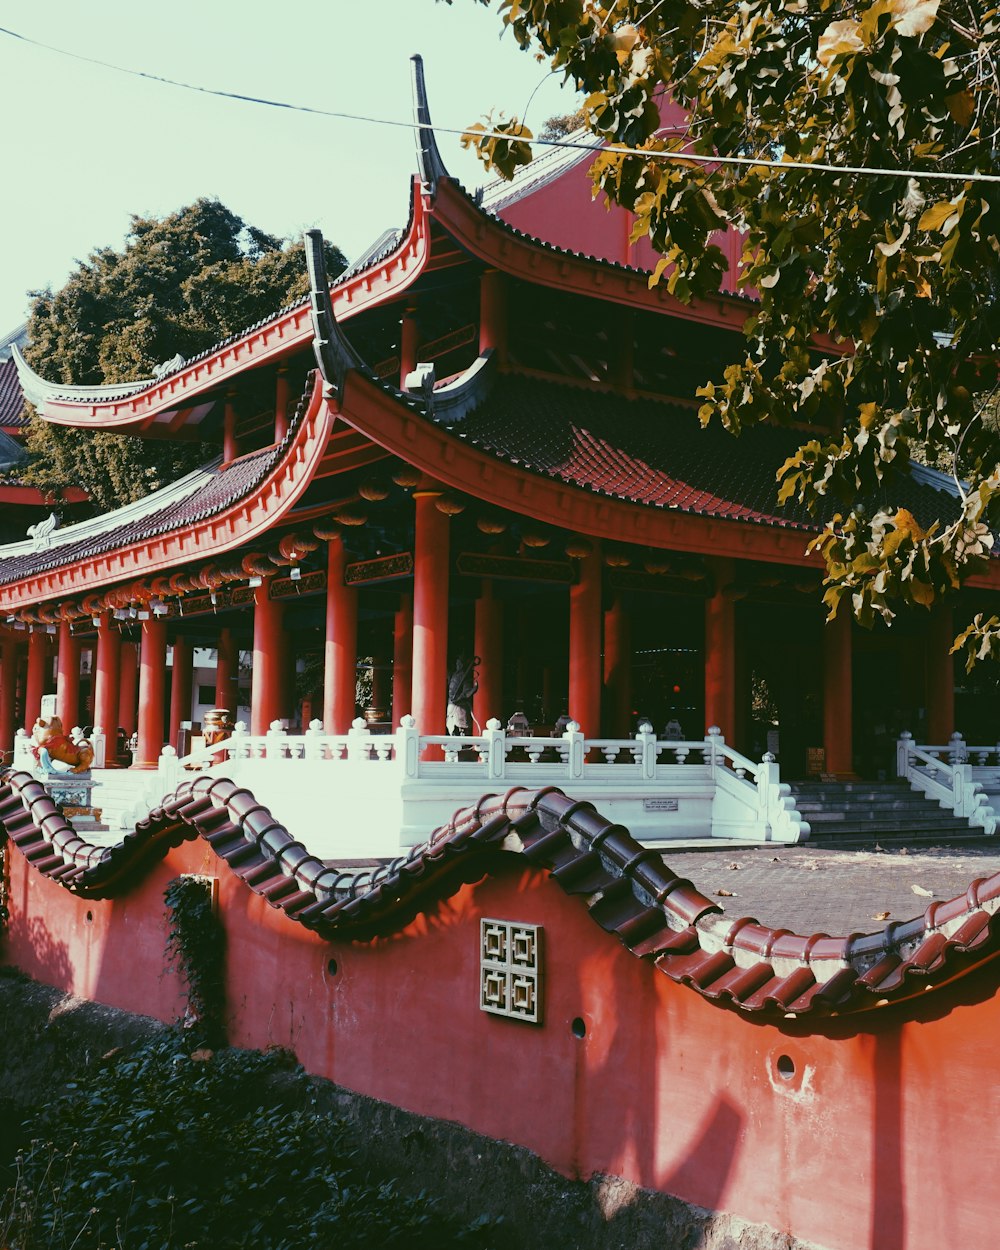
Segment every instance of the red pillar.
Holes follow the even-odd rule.
[[[19,649],[14,638],[5,638],[0,645],[0,750],[5,751],[12,748],[15,731],[16,698],[19,655]]]
[[[577,581],[570,589],[569,642],[569,690],[568,713],[580,726],[585,735],[596,737],[601,735],[602,652],[602,565],[600,547],[595,539],[591,553],[576,561],[579,570]]]
[[[401,321],[400,336],[400,388],[405,389],[406,377],[416,368],[419,343],[418,328],[415,309],[410,307],[405,310]]]
[[[139,664],[138,742],[133,768],[156,768],[164,743],[165,679],[166,667],[167,626],[164,618],[152,616],[142,622]]]
[[[846,605],[842,605],[837,617],[825,625],[823,639],[824,683],[824,740],[826,772],[836,774],[852,774],[854,770],[853,761],[853,693],[852,670],[852,617]]]
[[[344,733],[349,729],[355,716],[357,672],[357,590],[344,584],[346,553],[342,539],[339,535],[329,540],[326,611],[323,719],[327,733]]]
[[[36,628],[29,636],[28,645],[28,658],[25,700],[25,727],[29,734],[40,713],[41,701],[45,691],[48,652],[47,635]]]
[[[121,638],[119,632],[115,629],[109,612],[102,612],[99,619],[95,667],[95,689],[94,706],[95,728],[100,728],[106,736],[106,761],[112,766],[116,760],[117,729],[119,725]]]
[[[234,400],[236,392],[229,392],[226,397],[223,420],[223,462],[229,462],[237,458],[239,452],[236,434],[236,410]]]
[[[174,639],[172,662],[170,706],[168,736],[169,743],[176,748],[181,721],[191,719],[193,663],[193,650],[189,641],[182,636]]]
[[[503,602],[494,597],[492,580],[484,579],[475,605],[474,652],[480,659],[478,670],[479,688],[473,700],[473,717],[482,732],[490,718],[503,719]]]
[[[80,641],[73,637],[70,622],[64,619],[59,625],[57,668],[56,701],[56,713],[61,719],[64,729],[67,733],[79,724],[80,668]]]
[[[251,735],[264,735],[272,722],[281,718],[285,713],[284,701],[285,645],[283,626],[284,604],[269,598],[271,578],[267,576],[255,593],[251,702]]]
[[[620,595],[616,595],[615,600],[604,616],[604,681],[606,697],[606,716],[608,732],[612,737],[626,737],[631,729],[631,646],[630,623]]]
[[[411,594],[402,594],[394,618],[394,647],[392,681],[392,707],[391,722],[394,728],[398,728],[401,717],[410,713],[412,692],[413,600]]]
[[[287,367],[282,366],[277,370],[275,401],[275,421],[274,434],[276,443],[282,442],[288,432],[289,424],[288,412],[289,404],[289,383],[287,373]]]
[[[238,711],[238,696],[236,684],[236,677],[238,665],[238,654],[231,627],[221,627],[217,643],[217,660],[215,702],[217,708],[229,709],[235,721]]]
[[[482,273],[480,281],[480,354],[492,347],[496,356],[496,363],[502,367],[506,364],[507,352],[507,316],[506,283],[505,275],[496,269],[487,269]]]
[[[119,698],[117,712],[117,727],[122,729],[128,738],[137,731],[138,677],[138,649],[135,643],[122,641],[120,649],[119,678]]]
[[[734,736],[736,728],[736,675],[735,600],[731,591],[733,579],[733,561],[728,559],[714,560],[715,592],[705,603],[705,728],[718,726],[728,741]]]
[[[441,492],[424,490],[415,492],[415,527],[411,711],[422,734],[442,734],[446,732],[449,588],[449,521],[435,506]]]
[[[956,730],[954,697],[955,679],[954,670],[955,658],[950,651],[955,635],[951,606],[937,605],[931,611],[926,637],[925,665],[929,739],[932,744],[945,744]]]

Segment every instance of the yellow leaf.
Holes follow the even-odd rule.
[[[962,127],[968,126],[974,115],[975,110],[973,96],[967,88],[952,95],[946,97],[945,102],[954,121]]]
[[[817,58],[822,65],[829,65],[837,56],[860,51],[864,48],[864,43],[859,33],[859,23],[852,20],[842,20],[830,24],[820,37],[817,46]]]
[[[941,229],[952,216],[957,215],[956,206],[949,200],[943,200],[930,207],[922,214],[918,224],[918,229],[930,231]]]
[[[940,0],[891,0],[891,9],[897,33],[904,37],[915,37],[926,32],[934,24],[940,5]]]

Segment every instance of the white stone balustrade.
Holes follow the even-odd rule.
[[[363,719],[356,720],[346,734],[327,734],[316,720],[300,735],[291,735],[276,721],[264,735],[251,735],[238,723],[230,739],[178,759],[166,748],[160,761],[161,793],[169,793],[194,768],[236,778],[317,853],[331,855],[390,855],[422,839],[456,810],[487,792],[522,785],[531,789],[555,784],[578,798],[593,801],[605,815],[626,825],[643,842],[718,838],[795,841],[808,837],[809,827],[796,810],[772,756],[758,764],[732,749],[715,726],[703,740],[660,740],[646,723],[632,739],[590,738],[572,721],[561,738],[508,735],[498,720],[490,720],[481,735],[422,735],[412,716],[404,716],[393,735],[372,734]]]
[[[988,768],[991,755],[1000,761],[997,746],[982,747],[968,746],[960,733],[952,734],[947,745],[917,744],[907,730],[896,741],[896,774],[914,789],[937,801],[941,807],[979,827],[989,836],[996,832],[997,813],[989,795],[989,774],[996,774],[997,768]],[[971,757],[977,761],[976,766],[969,762]]]

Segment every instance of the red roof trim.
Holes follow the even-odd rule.
[[[610,262],[564,251],[542,241],[519,233],[482,211],[452,180],[441,180],[431,211],[434,220],[470,253],[495,268],[531,282],[642,309],[647,309],[692,321],[742,332],[744,323],[756,308],[743,299],[721,294],[710,299],[697,299],[686,305],[668,291],[664,282],[650,288],[646,271],[628,269]]]
[[[388,391],[354,370],[347,374],[339,415],[350,425],[393,454],[445,484],[494,505],[558,527],[614,541],[675,550],[820,568],[820,558],[804,554],[809,535],[801,530],[780,529],[757,523],[707,517],[671,509],[659,509],[607,498],[519,468],[477,450],[398,401]]]
[[[260,325],[168,377],[124,398],[94,404],[60,398],[44,399],[40,413],[53,424],[136,433],[149,426],[157,414],[194,406],[196,396],[211,388],[223,386],[250,367],[257,367],[310,344],[313,334],[309,303],[307,299],[276,318]],[[361,272],[330,288],[337,318],[345,320],[404,292],[422,274],[430,255],[430,233],[423,198],[417,194],[409,229],[396,248],[373,268]]]
[[[266,531],[290,511],[309,485],[327,449],[334,413],[325,396],[319,374],[297,430],[290,439],[285,454],[256,488],[224,511],[211,515],[196,523],[158,534],[134,545],[112,549],[68,565],[55,567],[0,588],[0,609],[7,610],[29,606],[50,598],[72,595],[161,570],[182,566],[194,560],[203,561],[232,549]]]

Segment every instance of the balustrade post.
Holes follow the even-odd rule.
[[[718,749],[724,744],[725,740],[718,725],[709,726],[705,739],[706,747],[706,761],[714,771],[718,763]]]
[[[162,749],[157,762],[157,768],[162,796],[169,794],[177,788],[180,782],[180,772],[176,750],[171,744],[165,744]]]
[[[913,742],[912,734],[908,731],[903,731],[897,740],[896,753],[896,772],[898,777],[903,778],[908,777],[911,760],[911,750]]]
[[[567,725],[563,738],[568,742],[568,775],[570,779],[582,779],[584,773],[585,751],[585,737],[578,722],[571,720]]]
[[[364,718],[359,717],[354,719],[348,733],[348,746],[347,759],[352,760],[368,760],[370,755],[371,735]]]
[[[280,720],[276,719],[271,721],[266,734],[265,756],[268,760],[285,758],[285,742],[286,732]]]
[[[964,738],[960,732],[956,731],[949,737],[948,752],[949,762],[953,765],[962,763],[966,760],[968,755]]]
[[[305,760],[320,760],[323,756],[322,740],[323,726],[322,720],[314,719],[309,722],[305,735],[304,756]]]
[[[763,756],[756,775],[756,783],[758,794],[758,835],[765,838],[770,821],[771,799],[776,793],[780,778],[780,770],[773,754],[767,751]]]
[[[642,780],[655,780],[657,757],[657,738],[652,726],[649,722],[643,722],[640,726],[639,731],[636,735],[636,741],[640,743],[642,748],[640,759]]]
[[[416,779],[419,774],[419,732],[416,726],[415,718],[408,714],[401,717],[399,728],[396,733],[396,758],[401,768],[405,779]]]
[[[94,753],[94,758],[92,762],[92,768],[102,769],[106,767],[107,749],[107,736],[102,726],[96,725],[92,733],[90,740]]]
[[[505,734],[500,721],[494,717],[487,721],[484,733],[487,749],[487,775],[490,780],[505,777],[506,748]]]
[[[13,747],[13,768],[18,769],[25,769],[33,772],[36,764],[31,748],[31,739],[28,733],[23,727],[19,727],[15,733]]]
[[[955,815],[961,817],[969,816],[973,788],[972,767],[969,763],[960,762],[953,765],[953,797],[952,806]]]

